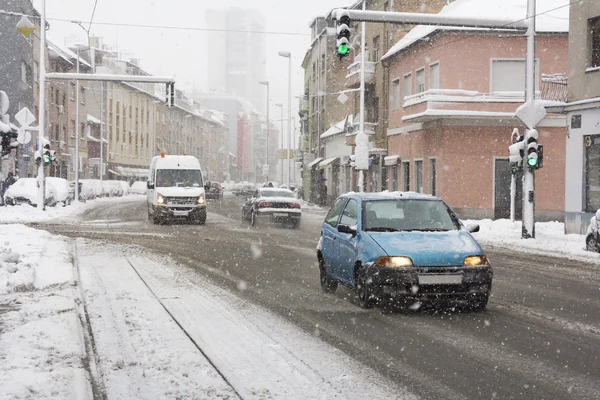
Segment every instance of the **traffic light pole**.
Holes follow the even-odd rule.
[[[46,1],[42,0],[40,8],[41,19],[40,28],[41,32],[40,37],[40,49],[39,72],[40,89],[39,90],[39,120],[38,143],[38,150],[42,155],[43,149],[45,126],[45,116],[46,68],[46,60],[45,56],[46,42]],[[45,188],[44,163],[42,159],[38,167],[38,175],[37,179],[38,185],[38,196],[37,207],[45,211]]]
[[[365,133],[365,61],[366,39],[366,23],[363,21],[361,24],[361,59],[360,82],[360,110],[359,129],[359,133]],[[359,173],[359,192],[364,192],[364,170],[360,168]],[[366,9],[366,0],[363,0],[362,6],[362,10],[365,11]]]
[[[525,157],[523,163],[523,171],[524,175],[523,182],[523,200],[522,239],[535,238],[535,181],[534,176],[535,172],[535,168],[529,167],[527,159],[527,151],[525,151]],[[526,83],[526,103],[533,103],[535,96],[535,18],[536,2],[533,0],[529,0],[528,5],[526,21],[528,25],[527,34]],[[530,128],[525,132],[525,143],[529,143]]]

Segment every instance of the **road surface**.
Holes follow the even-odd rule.
[[[78,220],[36,226],[69,236],[91,238],[122,244],[134,244],[168,256],[225,289],[275,313],[341,350],[359,362],[372,368],[402,388],[426,399],[600,399],[600,267],[586,263],[492,248],[485,249],[495,271],[493,293],[488,310],[481,313],[423,307],[418,310],[388,312],[378,309],[364,310],[355,305],[353,292],[343,287],[334,295],[321,294],[315,248],[324,212],[306,209],[300,230],[264,225],[254,228],[241,220],[241,199],[227,196],[222,203],[210,203],[207,225],[154,225],[148,222],[145,203],[141,200],[91,209]]]

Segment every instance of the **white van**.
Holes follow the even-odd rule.
[[[206,208],[205,191],[199,159],[192,156],[166,155],[162,154],[152,159],[149,172],[149,178],[147,184],[147,200],[149,220],[156,224],[164,220],[184,218],[203,225],[206,220]]]

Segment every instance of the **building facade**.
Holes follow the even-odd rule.
[[[573,2],[570,7],[568,90],[568,105],[551,108],[554,111],[566,113],[568,124],[568,132],[566,136],[565,197],[565,233],[585,233],[592,217],[600,207],[600,3],[593,1]]]
[[[383,57],[389,65],[389,103],[388,154],[385,160],[389,189],[430,193],[441,197],[464,218],[508,218],[510,211],[510,188],[511,172],[508,160],[508,150],[515,127],[523,134],[523,125],[515,116],[515,111],[524,102],[526,38],[521,34],[450,30],[415,27]],[[536,172],[536,217],[540,220],[563,220],[566,121],[563,115],[549,114],[538,126],[540,142],[544,147],[544,167]],[[543,77],[567,71],[568,24],[547,23],[539,20],[536,41],[536,98],[542,97]],[[459,0],[446,9],[460,14],[469,3]],[[517,217],[520,212],[520,202],[517,200]]]

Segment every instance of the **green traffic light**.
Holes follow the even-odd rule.
[[[338,48],[338,54],[342,55],[346,55],[349,51],[349,49],[347,45],[345,44],[341,44]]]
[[[536,167],[537,165],[537,159],[535,158],[529,158],[528,161],[528,165],[531,167]]]
[[[50,157],[46,156],[44,156],[44,162],[45,164],[49,164],[50,162]]]

